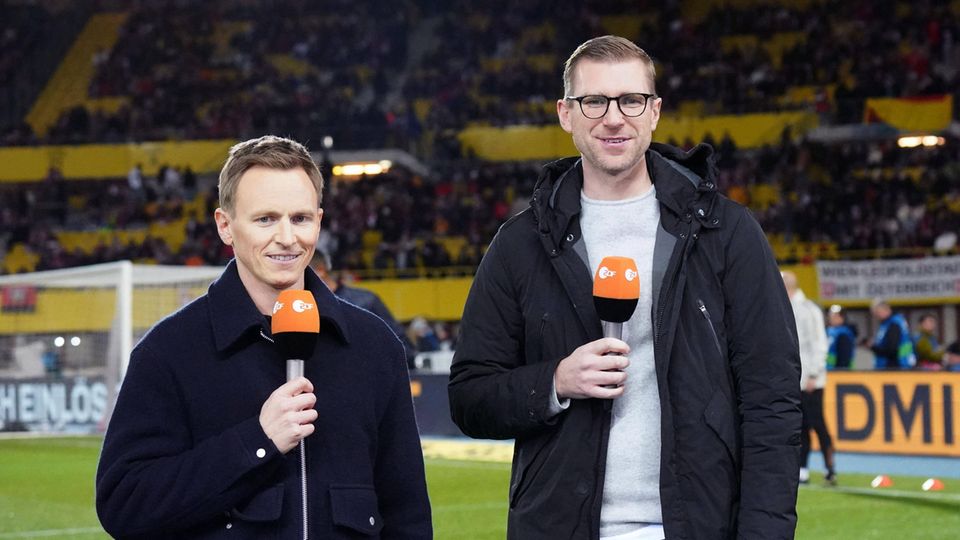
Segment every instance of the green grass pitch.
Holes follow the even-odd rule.
[[[100,539],[108,537],[100,530],[93,506],[93,480],[101,439],[93,437],[82,438],[0,439],[0,539],[33,538]],[[946,478],[947,489],[941,492],[923,492],[920,488],[923,478],[893,476],[894,487],[880,490],[869,488],[871,475],[841,474],[839,488],[827,488],[817,485],[821,478],[814,478],[812,485],[801,488],[798,506],[799,521],[797,539],[956,539],[960,530],[960,480]],[[507,486],[509,481],[509,464],[485,462],[427,459],[428,482],[433,508],[436,539],[502,539],[505,535]]]

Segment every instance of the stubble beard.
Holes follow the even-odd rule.
[[[594,167],[610,177],[619,177],[628,172],[636,169],[642,163],[644,154],[642,152],[634,151],[627,155],[613,156],[595,155],[595,159],[591,160]]]

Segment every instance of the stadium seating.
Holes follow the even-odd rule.
[[[324,239],[338,266],[385,276],[439,266],[473,266],[499,225],[529,197],[539,164],[461,161],[458,132],[473,125],[555,125],[554,100],[561,94],[560,65],[573,46],[590,36],[610,32],[636,39],[655,56],[665,108],[681,117],[791,109],[813,111],[825,125],[862,121],[865,97],[943,93],[947,116],[957,117],[947,98],[960,86],[947,36],[957,36],[960,1],[891,11],[835,0],[801,2],[699,1],[645,11],[632,2],[496,1],[479,6],[464,1],[435,5],[421,1],[353,3],[341,0],[329,4],[283,3],[284,9],[253,3],[144,3],[127,12],[93,14],[26,117],[30,136],[11,125],[8,144],[211,139],[237,139],[269,132],[289,134],[315,147],[321,135],[333,134],[338,147],[403,147],[433,166],[426,178],[397,167],[388,175],[338,184],[325,201]],[[889,142],[822,144],[797,140],[738,150],[732,141],[721,141],[721,188],[756,213],[782,262],[865,254],[907,255],[939,245],[955,251],[943,234],[958,228],[957,141],[949,136],[941,148],[900,149]],[[205,189],[184,198],[140,199],[118,177],[66,182],[71,187],[49,192],[55,181],[0,187],[5,272],[40,269],[125,257],[159,262],[219,264],[232,254],[221,248],[209,216],[216,197]],[[1,35],[16,46],[2,48],[0,75],[36,37],[24,25],[5,21]],[[877,104],[868,113],[882,115],[898,102]],[[110,209],[91,203],[117,199]]]

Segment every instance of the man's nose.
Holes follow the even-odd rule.
[[[285,245],[291,245],[294,241],[293,226],[288,219],[279,219],[278,225],[275,236],[275,240],[279,243]]]
[[[619,107],[619,102],[611,99],[606,112],[602,118],[603,125],[614,126],[624,124],[624,116]]]

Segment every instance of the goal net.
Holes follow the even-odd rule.
[[[206,292],[208,286],[222,272],[222,268],[146,265],[122,261],[75,268],[0,276],[0,423],[0,431],[37,431],[63,433],[96,433],[104,430],[133,345],[156,322]]]

